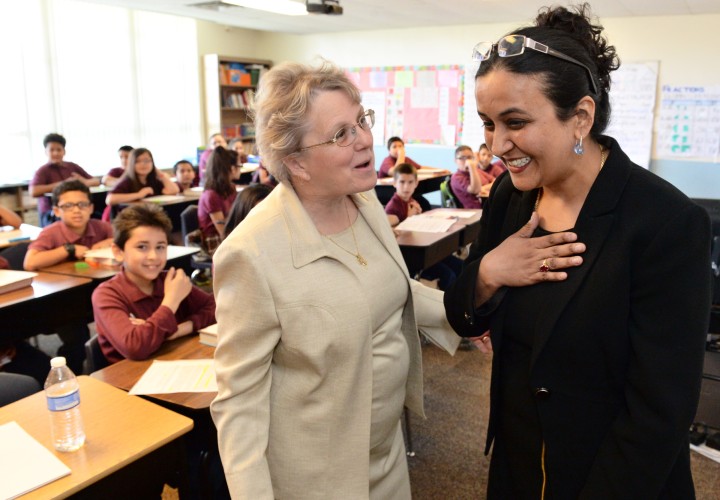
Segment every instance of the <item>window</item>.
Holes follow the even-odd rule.
[[[0,120],[0,147],[3,151],[5,167],[1,182],[30,179],[37,168],[46,162],[41,139],[49,132],[61,132],[67,139],[66,160],[76,162],[93,175],[102,175],[118,164],[117,149],[124,144],[151,149],[158,167],[168,168],[181,158],[194,157],[196,146],[203,143],[201,132],[198,62],[195,20],[191,19],[70,0],[25,0],[16,4],[9,30],[0,30],[0,63],[8,77],[0,79],[0,112],[5,119]]]

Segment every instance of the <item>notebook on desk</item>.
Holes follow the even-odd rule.
[[[0,294],[6,293],[32,285],[33,278],[37,276],[37,274],[33,272],[10,270],[0,270]]]
[[[37,441],[20,426],[13,421],[0,426],[0,441],[3,445],[3,450],[0,454],[0,469],[3,473],[3,478],[0,482],[0,498],[15,498],[65,476],[70,474],[71,470],[49,450]]]

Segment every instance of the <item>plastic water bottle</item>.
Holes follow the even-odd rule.
[[[51,358],[51,369],[44,386],[47,399],[47,404],[50,411],[53,446],[59,451],[68,452],[74,451],[82,447],[85,441],[84,428],[80,411],[80,395],[78,382],[74,374],[66,365],[66,359],[62,357]]]

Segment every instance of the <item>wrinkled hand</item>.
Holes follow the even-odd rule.
[[[582,265],[583,259],[579,254],[585,251],[585,244],[576,241],[577,235],[571,232],[563,232],[540,237],[531,237],[539,223],[539,217],[534,211],[530,220],[518,231],[505,240],[482,259],[478,277],[484,285],[495,289],[505,286],[517,287],[531,285],[543,281],[561,281],[567,278],[565,269]],[[549,269],[545,272],[539,270],[544,263]]]

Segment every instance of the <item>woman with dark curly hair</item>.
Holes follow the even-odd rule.
[[[619,67],[618,58],[584,5],[573,8],[555,7],[542,10],[533,26],[515,30],[495,42],[477,44],[473,56],[481,62],[475,81],[476,108],[485,126],[485,139],[493,154],[501,158],[510,171],[497,178],[483,212],[480,234],[472,249],[465,270],[444,297],[449,323],[463,336],[480,338],[481,349],[494,351],[487,450],[493,444],[487,498],[636,499],[695,498],[689,464],[688,433],[698,400],[709,309],[710,224],[706,213],[670,184],[631,162],[615,140],[602,134],[610,118],[610,73]]]

